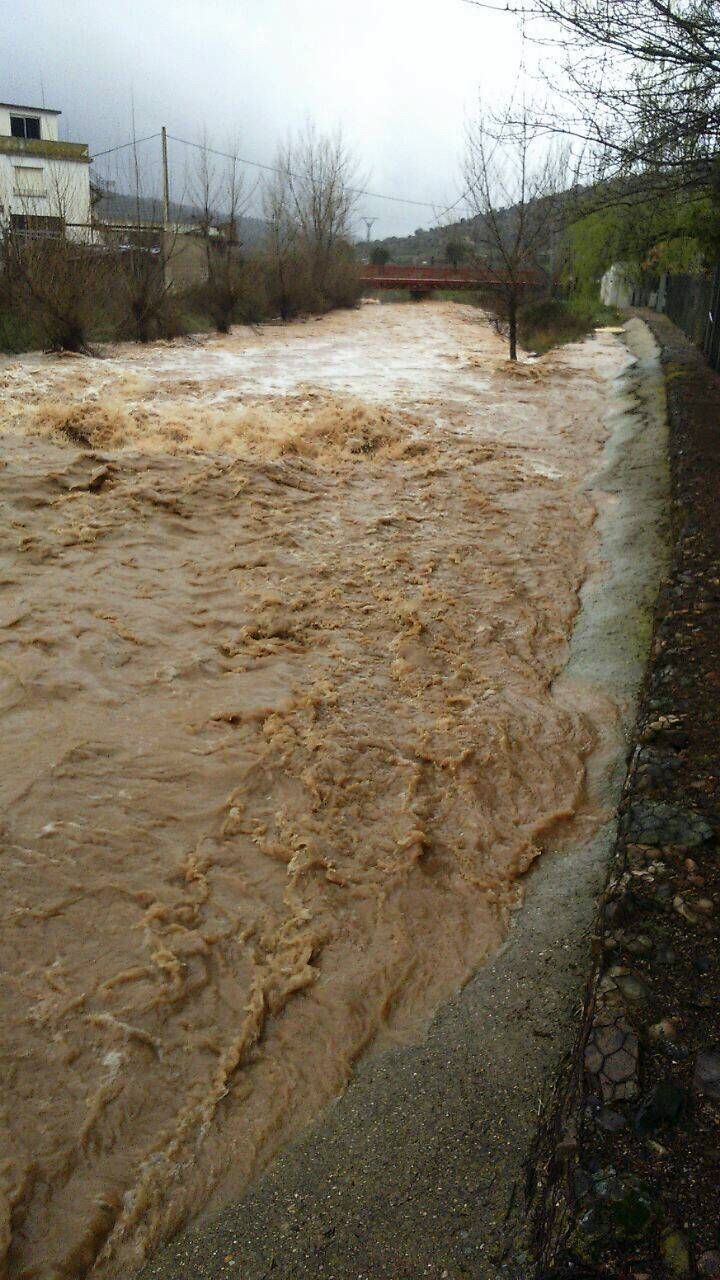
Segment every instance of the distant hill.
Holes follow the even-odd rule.
[[[370,251],[377,246],[382,246],[388,250],[392,262],[399,264],[419,265],[446,262],[447,244],[456,244],[464,246],[468,256],[472,256],[475,240],[473,232],[477,233],[479,226],[479,218],[464,218],[448,226],[425,229],[419,228],[413,233],[405,237],[394,236],[370,242]],[[367,257],[367,242],[358,244],[358,252],[363,257]]]
[[[419,265],[448,263],[448,245],[458,254],[460,261],[464,256],[469,262],[477,254],[488,260],[487,237],[483,235],[483,215],[475,215],[444,226],[425,229],[419,228],[413,233],[405,237],[390,237],[369,242],[369,253],[377,246],[382,246],[390,253],[390,261],[398,264]],[[589,194],[590,189],[575,186],[562,194],[560,207],[569,213],[574,206],[579,207],[582,197]],[[497,210],[496,217],[501,224],[504,219],[512,219],[515,213],[515,207]],[[369,256],[367,242],[358,242],[358,255],[366,260]]]
[[[159,200],[149,197],[139,197],[107,189],[96,189],[93,210],[96,219],[111,223],[134,223],[138,220],[143,224],[156,224],[162,221],[162,205]],[[241,217],[238,221],[239,238],[246,247],[253,247],[263,242],[267,227],[263,220],[250,217]],[[169,210],[170,222],[175,225],[190,226],[197,224],[200,212],[192,206],[170,202]]]

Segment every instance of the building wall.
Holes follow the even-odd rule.
[[[9,226],[13,217],[61,219],[67,228],[67,233],[77,239],[88,239],[91,214],[88,147],[83,144],[61,142],[58,138],[58,114],[35,108],[13,108],[0,105],[0,225]],[[40,121],[40,139],[13,138],[11,134],[11,115],[31,117]]]
[[[615,263],[603,275],[600,287],[601,302],[607,306],[629,307],[632,303],[634,283],[628,270],[623,263]]]
[[[10,215],[23,215],[62,218],[68,226],[68,233],[76,238],[86,238],[91,219],[90,206],[89,163],[63,159],[56,160],[34,155],[2,153],[0,138],[0,217],[4,225],[10,221]],[[43,194],[30,194],[36,186]],[[25,177],[27,170],[32,172]]]
[[[10,119],[11,115],[31,116],[40,120],[40,134],[42,140],[57,141],[59,136],[58,129],[58,123],[59,117],[57,112],[47,112],[40,108],[11,108],[3,104],[0,108],[0,136],[11,136],[11,126]]]
[[[207,279],[207,260],[205,244],[201,236],[190,233],[182,233],[166,232],[165,249],[167,257],[166,276],[171,287],[179,292],[202,285]]]

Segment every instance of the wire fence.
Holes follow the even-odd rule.
[[[656,279],[634,289],[632,300],[633,305],[647,306],[664,314],[685,333],[690,340],[702,349],[709,365],[720,372],[720,262],[708,272],[696,274],[680,273],[676,274],[666,273]]]

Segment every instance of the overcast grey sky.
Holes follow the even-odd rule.
[[[119,6],[100,0],[23,0],[21,21],[4,24],[5,82],[0,88],[1,98],[30,105],[42,101],[63,111],[61,136],[89,143],[93,153],[126,140],[132,133],[133,102],[137,136],[156,132],[163,123],[177,136],[197,140],[205,127],[210,141],[221,146],[237,135],[244,155],[267,163],[289,130],[311,117],[321,129],[342,128],[370,189],[446,206],[459,196],[463,125],[481,89],[484,95],[504,95],[515,81],[523,51],[519,33],[511,16],[491,13],[458,0],[212,0],[126,0]],[[363,198],[357,213],[379,217],[373,234],[404,233],[433,222],[433,211]],[[186,182],[183,148],[172,146],[173,194],[181,195]],[[525,62],[532,66],[534,51],[525,48]]]

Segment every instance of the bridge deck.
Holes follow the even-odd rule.
[[[456,268],[449,266],[405,266],[390,264],[380,267],[371,264],[362,268],[360,277],[362,284],[371,289],[392,289],[407,288],[414,291],[430,291],[434,289],[468,289],[505,287],[511,282],[507,273],[481,267]],[[523,287],[531,287],[540,283],[540,279],[536,272],[526,271],[519,274],[516,283]]]

